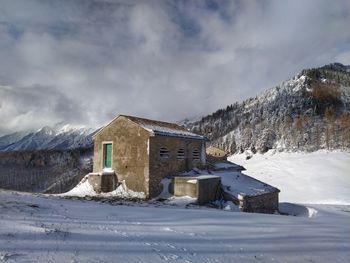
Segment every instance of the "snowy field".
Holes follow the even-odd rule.
[[[204,208],[158,207],[154,205],[139,204],[135,205],[111,205],[91,201],[69,200],[52,197],[1,191],[0,196],[0,262],[150,262],[348,262],[350,255],[350,206],[315,205],[310,208],[288,204],[282,204],[282,210],[294,212],[296,216],[252,214]]]
[[[29,194],[0,190],[0,262],[56,262],[60,263],[97,262],[181,262],[185,263],[198,262],[349,262],[350,254],[350,179],[350,154],[318,152],[310,154],[291,153],[256,155],[249,160],[243,155],[234,155],[231,160],[246,167],[245,173],[278,187],[281,191],[280,213],[289,215],[279,215],[253,214],[222,210],[192,205],[185,209],[185,204],[190,200],[185,198],[164,204],[158,202],[148,203],[138,203],[110,204],[93,201],[65,199],[61,196]],[[83,182],[76,190],[91,192]],[[125,189],[117,189],[120,193],[125,194]]]
[[[313,153],[275,153],[269,152],[265,154],[255,154],[251,159],[247,160],[245,154],[233,155],[228,159],[237,164],[242,165],[247,169],[244,173],[278,188],[281,190],[280,197],[280,201],[312,204],[329,204],[350,205],[350,153],[318,151]]]

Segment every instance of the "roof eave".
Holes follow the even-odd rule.
[[[199,137],[187,135],[175,134],[161,132],[157,131],[153,131],[154,135],[159,136],[171,137],[187,139],[203,141],[207,141],[208,139],[206,137],[202,136],[197,136]]]

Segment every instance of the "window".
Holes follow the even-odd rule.
[[[198,149],[196,148],[194,149],[193,150],[193,160],[200,160],[200,154]]]
[[[181,149],[178,149],[177,156],[177,160],[184,160],[185,158],[185,150],[183,148],[179,148]]]
[[[159,155],[161,159],[168,159],[170,157],[169,150],[165,147],[161,147],[160,150]]]

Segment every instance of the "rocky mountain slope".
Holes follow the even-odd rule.
[[[276,149],[282,151],[315,151],[319,149],[350,149],[350,67],[336,63],[317,68],[304,70],[292,79],[288,80],[256,97],[248,99],[240,103],[235,103],[217,111],[193,123],[187,123],[187,127],[194,132],[205,135],[211,140],[211,144],[225,149],[231,153],[242,152],[248,150],[255,152],[265,152],[270,149]]]
[[[83,127],[78,127],[60,123],[52,127],[46,126],[36,131],[26,131],[18,132],[0,137],[0,151],[8,152],[13,151],[17,151],[46,150],[60,150],[82,148],[88,148],[92,147],[92,136],[96,131],[96,129]]]

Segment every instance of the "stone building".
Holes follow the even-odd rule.
[[[230,169],[225,171],[217,171],[215,174],[220,176],[221,178],[223,194],[225,200],[230,201],[238,205],[241,210],[245,212],[266,213],[273,213],[278,211],[279,198],[279,194],[280,190],[272,186],[247,175],[242,173],[239,171],[230,171]]]
[[[142,192],[149,198],[157,196],[161,190],[160,182],[166,176],[174,175],[177,173],[195,168],[200,168],[205,166],[206,162],[206,149],[205,144],[206,140],[203,136],[195,134],[176,124],[123,115],[119,115],[103,128],[94,135],[94,148],[93,169],[94,173],[111,170],[115,172],[118,181],[125,180],[127,187],[133,191]]]
[[[228,154],[229,153],[224,150],[214,146],[209,146],[206,150],[206,154],[211,157],[213,157],[219,159],[226,159],[228,155]]]

